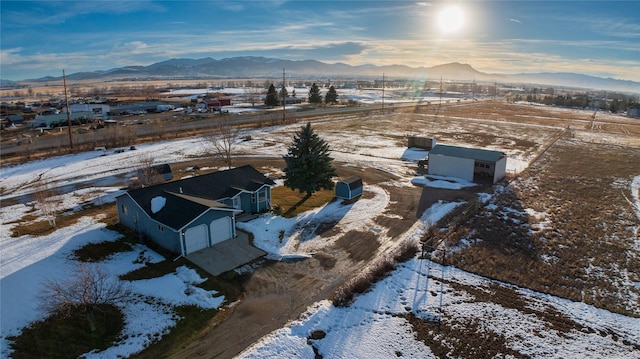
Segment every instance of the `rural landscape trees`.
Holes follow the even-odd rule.
[[[322,102],[322,98],[320,94],[320,90],[316,83],[313,83],[309,91],[308,98],[308,102],[312,104],[321,104]]]
[[[270,85],[267,92],[265,100],[265,105],[270,106],[277,106],[279,105],[279,101],[278,94],[273,84],[270,84]]]
[[[292,145],[288,149],[288,153],[284,157],[286,164],[284,182],[285,186],[302,193],[306,193],[306,198],[310,197],[313,193],[321,189],[332,189],[334,185],[332,178],[337,176],[332,163],[333,159],[329,155],[329,145],[315,133],[309,122],[307,125],[302,127],[299,132],[295,133]]]
[[[337,103],[337,98],[338,96],[334,86],[332,84],[325,96],[325,103],[328,104],[333,104]]]

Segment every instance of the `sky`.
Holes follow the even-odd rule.
[[[1,0],[0,5],[0,78],[14,81],[49,76],[61,76],[63,68],[68,73],[101,70],[134,65],[148,65],[173,58],[226,58],[240,56],[259,56],[291,60],[313,59],[329,63],[423,66],[427,67],[453,62],[467,63],[480,71],[488,73],[573,72],[640,82],[640,1],[381,1],[310,1],[306,0],[240,1],[161,1],[143,0],[121,1],[13,1]]]

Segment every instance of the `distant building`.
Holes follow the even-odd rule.
[[[38,128],[40,127],[49,128],[61,126],[66,126],[68,121],[67,117],[67,113],[59,113],[61,114],[39,115],[34,119],[28,122],[28,126],[31,128]],[[69,120],[74,124],[85,122],[93,119],[94,114],[90,111],[79,111],[77,112],[71,112],[69,115]]]
[[[196,107],[209,111],[220,111],[223,106],[230,106],[231,104],[231,99],[216,99],[206,98]]]
[[[635,106],[631,107],[628,107],[626,111],[627,112],[627,116],[633,118],[640,118],[640,106]]]
[[[108,119],[108,114],[110,111],[110,106],[105,104],[99,104],[73,104],[69,106],[69,110],[71,114],[78,112],[91,112],[93,115],[93,119],[105,120]],[[66,109],[63,109],[63,112],[66,113]]]
[[[285,100],[285,104],[301,104],[302,102],[302,98],[290,96],[287,96]]]
[[[419,148],[424,149],[428,151],[432,149],[436,144],[436,139],[434,138],[414,136],[409,136],[408,139],[408,147],[411,148]]]

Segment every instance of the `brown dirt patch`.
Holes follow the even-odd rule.
[[[365,261],[372,258],[380,245],[377,239],[379,234],[370,231],[366,232],[356,231],[349,231],[336,241],[333,248],[339,248],[345,250],[348,254],[349,258],[355,261]]]
[[[438,323],[416,317],[412,313],[405,317],[411,325],[417,339],[424,342],[438,358],[492,358],[508,356],[519,358],[529,358],[515,350],[508,348],[506,338],[502,335],[485,328],[477,319],[470,319],[454,320],[445,318]]]

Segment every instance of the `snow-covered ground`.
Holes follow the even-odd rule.
[[[559,333],[532,315],[493,303],[474,300],[473,295],[456,289],[454,284],[473,286],[481,290],[491,285],[504,285],[451,267],[443,267],[428,260],[411,259],[347,308],[336,308],[326,301],[314,304],[300,319],[269,335],[243,353],[241,357],[314,357],[313,349],[306,340],[317,329],[327,334],[323,339],[313,340],[313,345],[326,358],[376,357],[435,357],[428,346],[416,339],[405,315],[413,313],[420,318],[441,318],[447,320],[476,319],[486,327],[505,336],[509,347],[534,357],[634,357],[626,345],[609,335],[580,331]],[[33,211],[32,204],[17,204],[0,208],[0,254],[0,315],[1,357],[10,357],[7,337],[19,334],[22,328],[43,317],[35,299],[43,280],[64,278],[73,266],[72,251],[89,243],[117,240],[118,234],[109,230],[96,218],[84,217],[76,224],[41,237],[24,236],[11,237],[12,222]],[[36,179],[44,179],[54,185],[68,185],[87,180],[97,180],[94,188],[61,195],[64,208],[72,209],[87,201],[111,202],[119,190],[108,185],[100,186],[100,179],[107,176],[122,175],[137,168],[139,155],[149,154],[163,162],[175,162],[201,156],[203,145],[201,139],[182,139],[138,146],[136,151],[100,153],[92,152],[56,157],[0,169],[0,186],[4,188],[4,197],[32,193]],[[86,357],[99,358],[125,357],[137,352],[169,331],[178,318],[170,306],[190,303],[209,309],[230,304],[213,291],[205,291],[193,286],[202,280],[193,269],[181,267],[176,272],[160,278],[130,282],[136,298],[119,304],[127,318],[122,340],[105,351],[88,353]],[[321,240],[304,230],[307,223],[337,221],[342,232],[362,228],[383,232],[371,219],[383,212],[391,198],[382,187],[368,186],[369,195],[349,206],[335,202],[288,220],[268,213],[239,226],[254,233],[256,245],[268,252],[271,258],[307,256],[333,242],[331,238]],[[375,168],[394,174],[400,178],[394,185],[402,186],[423,185],[451,188],[469,185],[456,179],[415,177],[408,165],[426,156],[426,151],[404,148],[382,135],[339,137],[329,133],[325,137],[335,150],[332,154],[335,159],[350,165]],[[535,307],[549,307],[583,326],[604,332],[612,328],[633,343],[640,343],[640,320],[612,313],[589,306],[519,288],[511,288]],[[285,153],[292,134],[301,125],[291,125],[248,131],[252,141],[239,141],[235,148],[245,154],[279,157]],[[114,255],[100,264],[114,275],[125,273],[144,265],[136,261],[143,249],[151,263],[165,259],[141,245],[131,251]],[[405,234],[406,240],[418,240],[428,227],[460,203],[439,202],[427,210],[421,219]],[[510,173],[520,171],[531,158],[512,153],[508,165]],[[632,183],[635,187],[633,202],[640,209],[639,177]],[[436,280],[445,277],[446,283]]]

